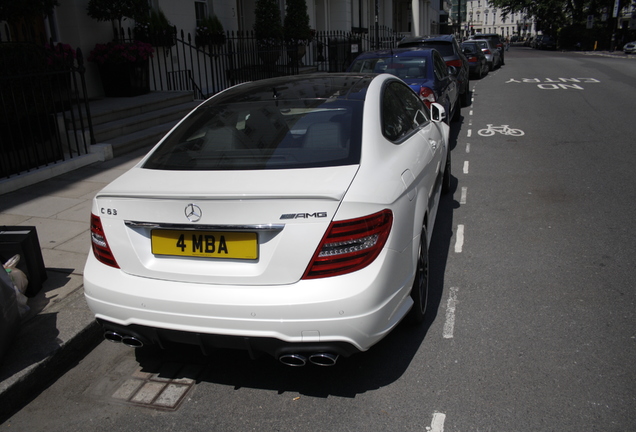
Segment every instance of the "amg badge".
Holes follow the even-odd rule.
[[[327,212],[317,212],[313,213],[299,213],[285,214],[281,215],[280,220],[286,219],[299,219],[320,218],[326,218],[327,216]]]

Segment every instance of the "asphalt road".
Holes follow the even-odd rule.
[[[2,430],[53,431],[261,431],[629,431],[636,426],[636,269],[636,236],[633,226],[636,192],[634,121],[636,114],[636,60],[544,51],[514,47],[506,54],[506,66],[472,83],[474,102],[462,110],[463,120],[454,124],[453,156],[454,194],[441,202],[432,245],[431,322],[419,328],[404,324],[368,352],[340,360],[334,368],[288,368],[267,357],[252,361],[243,352],[221,351],[208,358],[186,348],[164,351],[136,351],[106,342],[1,426]],[[181,370],[170,383],[172,399],[150,401],[153,389],[165,384],[170,371]],[[136,396],[136,404],[124,401],[124,395],[141,382],[149,393]],[[498,132],[483,136],[489,124],[505,132],[504,126],[521,131],[514,135]]]

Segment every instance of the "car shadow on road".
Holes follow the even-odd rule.
[[[426,321],[418,326],[405,321],[401,323],[386,337],[366,352],[356,354],[348,358],[340,358],[334,366],[325,367],[309,364],[303,367],[290,367],[267,355],[252,360],[245,351],[216,350],[205,357],[197,347],[179,345],[164,350],[146,347],[136,350],[136,358],[144,372],[159,374],[166,362],[182,364],[182,368],[169,368],[173,370],[201,370],[196,376],[177,376],[164,378],[188,378],[203,382],[230,386],[237,390],[244,388],[276,391],[280,394],[291,392],[307,396],[323,398],[334,396],[353,398],[357,395],[386,386],[398,380],[407,370],[420,350],[425,337],[441,338],[443,334],[429,334],[433,324],[435,329],[442,327],[436,321],[445,315],[439,310],[442,302],[445,281],[444,277],[450,250],[450,244],[453,233],[453,212],[459,206],[454,197],[457,187],[457,179],[452,177],[452,192],[441,197],[429,252],[430,268],[428,309]],[[203,368],[187,368],[192,364],[203,365]],[[426,355],[423,349],[420,355]]]

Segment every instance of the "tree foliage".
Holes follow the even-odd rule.
[[[283,27],[281,17],[280,9],[276,0],[257,0],[255,7],[255,14],[256,20],[254,26],[254,31],[257,39],[271,42],[283,40]]]
[[[500,9],[504,16],[516,13],[521,13],[535,20],[538,31],[555,36],[564,29],[570,39],[582,39],[589,36],[599,40],[598,34],[611,33],[616,25],[611,19],[602,23],[601,18],[603,12],[612,11],[614,4],[614,0],[488,0],[489,4]],[[588,15],[593,15],[596,23],[594,29],[586,29],[585,24]],[[621,8],[629,7],[635,0],[621,0]]]
[[[147,17],[149,13],[149,8],[147,0],[90,0],[87,8],[87,12],[90,17],[98,21],[117,21],[120,28],[122,21],[125,17],[135,19],[139,18],[143,19]]]
[[[51,14],[55,6],[59,5],[58,0],[0,0],[0,21],[6,21],[10,23],[23,18],[30,18],[38,16],[45,16]]]

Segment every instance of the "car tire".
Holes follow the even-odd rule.
[[[428,296],[429,264],[428,255],[427,233],[426,226],[423,226],[420,237],[420,241],[416,266],[416,273],[411,292],[411,297],[414,303],[408,315],[409,321],[416,325],[424,322],[426,315]]]
[[[469,81],[467,78],[465,85],[464,92],[460,94],[461,105],[460,103],[460,105],[465,107],[470,105],[471,99],[469,83]]]
[[[458,102],[456,102],[455,106],[455,110],[453,114],[452,121],[456,122],[461,120],[461,104]]]
[[[449,147],[447,154],[445,168],[442,180],[442,194],[448,194],[451,189],[451,151]]]

